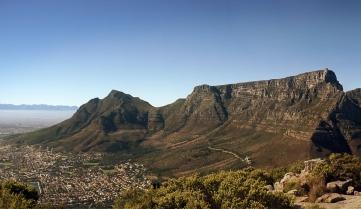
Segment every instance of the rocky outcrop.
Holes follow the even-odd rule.
[[[312,137],[312,141],[319,152],[325,151],[329,153],[330,152],[344,152],[353,153],[360,156],[361,140],[361,109],[358,102],[361,95],[360,90],[356,90],[350,92],[344,93],[337,103],[334,108],[330,113],[326,120],[322,120],[316,130],[316,131]]]
[[[347,97],[351,99],[354,104],[360,107],[361,107],[361,88],[359,88],[354,90],[353,90],[346,93],[346,95],[349,96]]]
[[[335,193],[346,193],[348,189],[348,187],[352,184],[352,180],[350,179],[351,180],[341,181],[335,181],[327,183],[326,187],[328,191]]]
[[[352,186],[348,186],[346,193],[348,195],[354,195],[355,193],[355,188]]]
[[[300,206],[300,208],[315,208],[334,209],[359,209],[361,204],[361,196],[342,196],[346,199],[345,200],[334,203],[308,203],[297,201],[296,205]]]
[[[84,151],[114,151],[125,152],[138,159],[148,162],[148,166],[182,173],[190,170],[209,171],[213,169],[241,167],[245,164],[238,159],[243,158],[251,159],[255,166],[274,166],[314,157],[321,157],[332,152],[346,152],[361,155],[361,90],[359,89],[345,93],[334,72],[325,69],[280,79],[215,86],[203,85],[197,86],[187,98],[178,100],[172,104],[157,108],[140,99],[118,91],[112,91],[105,99],[94,99],[79,108],[72,118],[57,125],[34,133],[18,136],[9,141],[18,143],[41,144],[67,150]],[[226,150],[221,152],[216,150]]]
[[[317,198],[316,203],[335,203],[341,201],[346,200],[346,198],[339,194],[335,193],[328,193],[321,196],[322,197]]]

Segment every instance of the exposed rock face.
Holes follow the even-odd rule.
[[[21,143],[39,143],[63,149],[83,151],[116,151],[129,152],[139,159],[147,162],[148,166],[163,170],[170,170],[181,175],[189,171],[207,172],[213,169],[243,167],[239,158],[246,157],[259,166],[274,166],[298,160],[327,155],[331,152],[347,152],[361,155],[361,90],[359,89],[345,93],[334,72],[326,69],[281,79],[216,86],[202,85],[194,88],[193,92],[185,99],[181,99],[172,104],[158,108],[153,107],[145,101],[114,90],[105,99],[94,99],[82,106],[72,118],[53,127],[30,134],[16,137],[13,141]]]
[[[287,184],[299,182],[301,185],[301,181],[302,182],[307,180],[298,174],[295,174],[291,172],[290,173],[286,173],[282,179],[278,182],[276,182],[274,183],[274,187],[275,191],[282,192],[289,192],[285,190],[287,186]],[[298,195],[298,191],[295,189],[291,189],[291,191],[293,191],[288,194],[297,193]]]
[[[182,130],[186,131],[193,134],[201,133],[207,130],[211,130],[222,124],[227,120],[228,116],[227,110],[225,108],[219,90],[215,87],[210,86],[206,85],[195,87],[193,92],[187,98],[184,102],[182,106],[168,118],[166,118],[165,123],[165,129],[169,131]]]
[[[318,150],[318,151],[327,150],[330,152],[347,152],[356,154],[360,156],[361,140],[361,109],[359,103],[361,94],[360,90],[353,90],[355,91],[348,92],[341,97],[337,103],[334,108],[330,113],[327,119],[321,121],[319,126],[312,139]]]
[[[348,195],[354,195],[355,191],[354,187],[350,186],[348,186],[346,193]]]
[[[349,186],[351,185],[352,181],[353,180],[347,180],[345,181],[336,181],[327,183],[326,187],[328,191],[335,193],[346,193]]]
[[[353,103],[360,107],[361,107],[361,88],[359,88],[354,90],[353,90],[346,93],[348,97],[352,100]]]
[[[335,203],[341,201],[346,200],[346,198],[339,194],[335,193],[327,193],[329,194],[325,194],[320,197],[316,200],[316,203]]]

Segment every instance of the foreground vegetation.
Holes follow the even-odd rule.
[[[64,207],[58,206],[53,206],[41,204],[38,203],[39,195],[37,191],[33,188],[28,185],[11,180],[7,181],[0,181],[0,209],[64,209]]]
[[[4,182],[0,182],[0,208],[13,209],[26,209],[39,208],[37,205],[37,201],[39,198],[38,192],[31,188],[26,185],[18,183],[14,181],[8,181]]]
[[[250,168],[237,171],[224,171],[204,176],[200,176],[196,175],[169,180],[160,185],[153,185],[156,187],[146,190],[133,189],[123,192],[115,202],[113,208],[118,209],[229,209],[295,209],[294,197],[289,194],[285,194],[290,190],[295,189],[302,193],[303,196],[308,196],[311,202],[322,195],[328,192],[324,184],[331,181],[352,179],[352,184],[358,192],[361,190],[361,161],[357,157],[345,154],[333,154],[313,168],[311,172],[304,176],[300,175],[294,180],[289,181],[284,184],[283,191],[270,190],[270,186],[280,181],[284,174],[288,172],[300,173],[303,168],[300,162],[286,168],[281,168],[270,170],[265,170]],[[2,181],[0,184],[0,208],[13,209],[38,209],[51,208],[37,204],[39,197],[38,193],[33,189],[23,184],[12,181]],[[309,208],[320,208],[315,205]],[[296,180],[306,180],[299,182]]]
[[[294,207],[291,198],[282,193],[269,193],[266,186],[273,183],[273,178],[266,172],[256,169],[245,169],[245,170],[225,172],[224,171],[202,177],[196,176],[184,177],[177,179],[172,179],[165,183],[159,188],[145,191],[137,190],[131,190],[123,193],[119,199],[115,202],[114,209],[150,209],[154,208],[171,209],[185,208],[194,209],[216,209],[241,208],[260,209],[264,208],[277,209],[290,209]]]
[[[312,176],[318,177],[327,182],[331,181],[352,179],[354,185],[356,189],[361,189],[361,162],[359,158],[353,155],[343,154],[333,154],[326,158],[324,162],[318,165],[312,172]]]
[[[288,167],[264,171],[266,170],[249,168],[238,171],[225,171],[201,177],[196,175],[169,180],[158,188],[154,188],[147,190],[130,190],[122,193],[113,206],[114,209],[189,209],[224,209],[228,208],[241,209],[288,209],[295,208],[294,199],[292,195],[286,194],[288,190],[297,189],[304,196],[308,196],[311,202],[320,196],[328,192],[325,186],[326,182],[351,179],[353,180],[353,186],[357,189],[361,189],[361,161],[357,157],[346,154],[332,154],[305,176],[304,182],[290,182],[285,185],[284,191],[269,190],[269,186],[280,180],[287,172],[300,173],[303,169],[303,162],[296,163]],[[319,208],[316,204],[310,208]]]

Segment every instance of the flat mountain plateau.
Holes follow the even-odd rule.
[[[123,157],[139,160],[155,172],[167,175],[183,175],[194,172],[205,173],[216,170],[240,168],[250,164],[260,167],[274,167],[301,160],[325,156],[333,152],[345,152],[361,156],[361,89],[344,92],[333,71],[325,69],[280,79],[215,86],[203,85],[195,87],[192,93],[185,99],[180,99],[173,103],[162,107],[154,107],[147,102],[122,92],[113,90],[105,99],[96,98],[81,106],[71,118],[54,126],[30,133],[10,137],[5,142],[15,144],[37,144],[52,147],[58,150],[82,152],[111,152]]]

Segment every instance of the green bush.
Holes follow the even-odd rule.
[[[35,208],[36,206],[37,201],[39,197],[38,193],[33,189],[31,188],[26,185],[13,181],[8,181],[4,182],[0,182],[0,208],[13,209],[26,209]]]
[[[347,154],[331,154],[326,160],[315,168],[312,172],[312,176],[319,176],[323,177],[326,182],[329,182],[339,180],[343,180],[352,179],[354,185],[357,189],[361,189],[361,162],[359,158],[355,156]]]
[[[356,189],[361,189],[361,175],[360,177],[361,169],[361,161],[355,156],[347,154],[342,154],[336,153],[338,154],[332,154],[323,162],[314,168],[308,178],[307,183],[309,187],[309,191],[308,194],[310,201],[315,201],[319,197],[326,193],[326,183],[329,182],[339,180],[346,180],[351,179],[353,180],[353,184]]]
[[[279,181],[283,178],[286,173],[291,173],[289,172],[296,173],[300,173],[304,168],[304,162],[302,161],[298,161],[296,162],[284,167],[273,168],[269,170],[269,172],[274,182]]]
[[[226,209],[230,208],[239,209],[289,209],[294,208],[293,201],[287,196],[281,193],[274,193],[268,192],[265,186],[274,182],[271,175],[263,171],[256,169],[248,169],[234,172],[221,172],[201,177],[196,175],[188,177],[184,177],[176,179],[172,179],[166,182],[158,189],[151,189],[146,191],[134,190],[130,190],[125,192],[116,200],[113,209],[119,209],[123,208],[126,209],[179,209],[183,208],[188,209]]]
[[[307,179],[307,183],[309,187],[308,195],[309,199],[311,202],[315,202],[317,198],[321,196],[326,193],[326,185],[325,180],[323,176],[319,176],[310,175]]]
[[[283,191],[286,192],[293,190],[297,190],[300,195],[305,195],[307,194],[307,190],[302,184],[301,180],[297,178],[293,179],[292,179],[284,183],[284,186]]]

